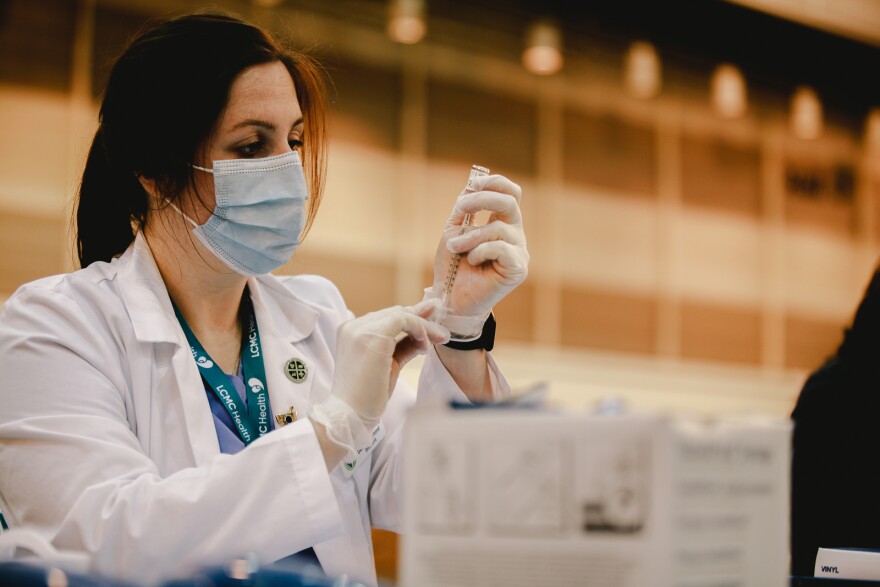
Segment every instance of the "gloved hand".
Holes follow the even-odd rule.
[[[352,452],[371,445],[373,431],[377,425],[397,381],[401,368],[414,357],[425,352],[433,344],[446,342],[450,336],[447,329],[425,318],[437,310],[437,301],[427,300],[411,307],[393,307],[370,313],[342,324],[337,331],[337,349],[334,375],[330,398],[312,407],[310,417],[324,425],[331,440]]]
[[[446,315],[439,321],[455,334],[479,336],[482,326],[495,304],[521,283],[527,276],[529,259],[519,203],[522,194],[521,187],[499,174],[474,178],[472,185],[473,191],[464,191],[459,197],[445,227],[435,257],[433,286],[426,293],[425,299],[442,298],[445,281],[453,253],[461,253],[460,260]],[[459,236],[465,214],[475,214],[483,209],[491,212],[486,225],[465,227],[465,233]]]

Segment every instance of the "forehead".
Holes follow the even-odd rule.
[[[221,132],[230,128],[239,122],[247,119],[266,120],[281,126],[289,126],[302,116],[293,81],[286,67],[280,61],[253,66],[245,70],[236,78],[231,87],[228,103],[220,123]]]

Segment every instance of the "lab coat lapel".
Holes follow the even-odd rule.
[[[308,414],[313,389],[315,361],[304,342],[312,333],[315,327],[318,314],[316,310],[300,300],[271,275],[250,279],[248,284],[260,334],[271,407],[274,415],[285,413],[292,407],[296,410],[298,418],[304,418]],[[290,359],[300,359],[310,371],[305,379],[297,384],[286,376],[286,365]]]
[[[294,406],[300,418],[305,418],[313,402],[322,401],[329,392],[332,376],[333,357],[328,342],[320,338],[320,332],[316,328],[319,312],[307,302],[302,300],[272,274],[249,279],[249,287],[261,336],[271,404],[274,414],[284,413],[290,406]],[[313,546],[326,574],[334,577],[348,572],[353,578],[369,584],[375,583],[375,571],[370,555],[370,543],[360,516],[344,516],[345,532],[335,538]],[[336,498],[344,512],[362,512],[357,494],[351,490],[351,484],[345,475],[337,470],[330,476]],[[294,383],[285,374],[285,366],[291,358],[301,359],[308,369],[308,375],[303,383]]]
[[[194,457],[196,466],[205,465],[215,456],[221,452],[210,406],[204,388],[204,384],[188,345],[183,340],[173,355],[172,363],[180,394],[181,403],[184,413],[184,418]]]
[[[156,345],[167,344],[176,345],[171,362],[183,412],[183,419],[196,465],[204,465],[220,451],[212,416],[201,377],[181,328],[175,317],[170,298],[148,245],[142,234],[138,233],[133,244],[118,261],[127,264],[118,274],[119,286],[129,312],[135,334],[138,340]],[[156,347],[152,356],[156,356]]]

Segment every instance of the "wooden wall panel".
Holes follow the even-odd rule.
[[[822,365],[826,359],[833,355],[842,341],[845,325],[828,321],[823,321],[792,315],[788,315],[785,322],[786,367],[812,371]]]
[[[297,251],[292,260],[278,273],[297,274],[317,274],[330,280],[338,287],[350,309],[359,316],[365,313],[394,305],[396,270],[392,262],[368,261],[356,258],[315,252],[306,245]]]
[[[856,220],[855,191],[859,180],[854,162],[843,159],[831,159],[826,155],[818,154],[788,153],[785,162],[785,219],[787,224],[847,237],[854,236],[857,225]]]
[[[566,182],[582,186],[602,188],[619,192],[655,198],[657,189],[657,138],[653,129],[634,125],[612,115],[592,114],[571,110],[564,113],[563,162],[563,177]]]
[[[759,364],[761,360],[761,319],[759,311],[728,307],[701,302],[685,301],[681,306],[681,353],[684,358],[706,360]]]
[[[402,79],[400,73],[339,59],[322,58],[322,62],[332,82],[329,89],[331,101],[330,118],[331,140],[342,140],[385,150],[394,151],[400,148],[400,114],[402,110]]]
[[[746,215],[756,219],[761,216],[761,184],[760,153],[756,147],[745,147],[727,143],[720,139],[685,136],[682,142],[682,201],[686,204]]]
[[[431,79],[428,86],[428,157],[461,163],[463,169],[468,170],[472,164],[487,166],[494,172],[520,177],[534,173],[536,156],[537,116],[536,105],[508,95],[502,95]]]
[[[649,354],[654,353],[657,327],[657,307],[655,299],[617,292],[579,287],[569,285],[562,288],[561,303],[561,342],[566,345]]]
[[[0,292],[10,294],[22,284],[35,279],[64,272],[63,253],[66,249],[68,222],[67,218],[55,218],[31,215],[18,212],[2,211],[0,215]]]
[[[72,49],[77,3],[66,0],[7,0],[0,3],[0,82],[43,88],[61,92],[69,91],[71,83],[71,73]]]
[[[533,342],[535,334],[535,313],[534,309],[535,299],[535,285],[527,281],[521,285],[498,304],[494,309],[497,325],[496,336],[498,340],[509,340],[523,342]]]
[[[880,243],[880,169],[878,169],[875,177],[868,177],[870,194],[874,199],[871,208],[871,213],[874,218],[866,218],[862,219],[871,229],[869,236],[873,243]]]
[[[827,199],[807,199],[802,197],[788,196],[785,203],[785,215],[786,223],[792,226],[803,226],[810,229],[845,236],[855,235],[855,210],[853,204],[847,201]]]

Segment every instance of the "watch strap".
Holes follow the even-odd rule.
[[[451,340],[443,345],[456,350],[472,350],[483,349],[490,352],[493,349],[496,329],[496,322],[494,318],[494,314],[490,314],[483,326],[482,331],[479,337],[472,340],[464,341],[459,341]]]

